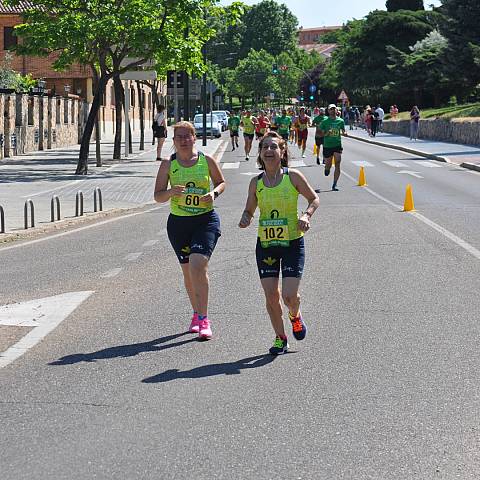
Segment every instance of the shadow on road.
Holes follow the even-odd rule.
[[[197,336],[188,338],[190,339],[180,341],[166,345],[160,345],[167,342],[189,334],[187,332],[162,337],[148,342],[126,345],[115,346],[90,353],[79,353],[66,356],[48,364],[50,365],[69,365],[82,362],[95,362],[98,360],[103,360],[122,357],[132,357],[144,352],[155,352],[180,346],[191,342],[198,341]]]
[[[273,362],[277,357],[267,354],[263,354],[256,356],[250,357],[232,362],[213,364],[194,368],[190,370],[180,371],[177,369],[172,369],[151,377],[142,380],[142,383],[162,383],[183,378],[201,378],[219,375],[231,375],[240,374],[241,370],[261,367]]]

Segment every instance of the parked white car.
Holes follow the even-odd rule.
[[[207,135],[212,135],[216,137],[220,137],[222,132],[222,123],[219,118],[215,115],[207,114],[206,119]],[[197,137],[203,135],[203,114],[197,114],[194,118],[194,125]]]
[[[220,111],[213,111],[212,113],[218,117],[222,123],[223,131],[227,130],[228,126],[228,112],[226,111],[222,111],[218,110]]]

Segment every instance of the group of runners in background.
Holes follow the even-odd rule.
[[[308,329],[301,313],[299,288],[305,264],[304,234],[310,229],[310,220],[319,205],[318,195],[301,172],[289,167],[288,143],[296,143],[305,157],[309,126],[315,126],[315,143],[317,147],[317,163],[320,164],[320,148],[323,147],[325,175],[329,175],[333,159],[335,159],[335,172],[332,190],[337,190],[342,150],[341,135],[345,135],[345,125],[336,106],[331,103],[326,110],[318,108],[310,114],[303,106],[297,111],[284,109],[279,113],[261,111],[255,116],[248,109],[239,115],[232,111],[228,122],[233,150],[239,148],[239,131],[243,129],[245,160],[249,160],[254,138],[258,139],[257,164],[261,172],[250,180],[245,208],[241,214],[238,226],[243,229],[250,226],[258,207],[259,213],[257,228],[255,253],[258,272],[265,297],[266,307],[275,335],[273,346],[268,350],[273,356],[287,353],[289,347],[283,319],[282,299],[286,307],[294,338],[303,341]],[[193,311],[188,331],[198,334],[199,340],[209,340],[213,336],[208,312],[209,285],[208,268],[209,260],[221,235],[220,218],[214,208],[215,201],[225,190],[225,181],[222,171],[214,158],[197,150],[195,129],[190,122],[179,122],[174,127],[174,153],[160,164],[155,186],[154,197],[157,202],[170,202],[170,213],[167,224],[168,237],[181,267],[185,289]],[[302,212],[298,213],[298,198],[300,194],[308,202]],[[280,289],[280,271],[282,280]]]
[[[307,142],[309,133],[309,127],[315,126],[316,161],[319,166],[322,162],[325,166],[325,176],[329,175],[333,162],[335,162],[334,180],[332,186],[332,191],[338,191],[337,184],[340,174],[340,166],[342,150],[341,134],[346,136],[345,123],[340,114],[340,110],[335,104],[330,104],[327,109],[317,107],[311,110],[304,107],[297,109],[290,108],[281,110],[281,112],[261,110],[254,115],[251,110],[246,110],[240,113],[231,112],[228,123],[232,145],[232,151],[239,147],[238,139],[242,127],[244,140],[245,160],[249,160],[254,139],[261,140],[268,131],[276,131],[282,139],[291,144],[296,144],[301,151],[302,158],[306,157]],[[323,147],[323,162],[320,161],[320,153]]]

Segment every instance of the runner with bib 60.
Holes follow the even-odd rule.
[[[239,223],[240,229],[250,226],[257,205],[260,210],[256,251],[257,265],[266,300],[266,306],[276,337],[269,353],[279,355],[288,352],[288,344],[282,314],[281,296],[288,309],[294,337],[298,340],[304,340],[307,329],[300,312],[300,296],[298,292],[305,261],[304,233],[310,229],[310,219],[319,205],[319,198],[304,176],[299,171],[288,168],[288,155],[287,142],[277,132],[267,132],[260,142],[258,164],[265,171],[251,180],[245,209]],[[299,193],[308,200],[308,206],[299,218],[298,214],[298,197]],[[280,270],[282,271],[282,290],[280,294],[279,282]]]
[[[171,212],[167,224],[167,231],[169,239],[180,263],[184,278],[184,283],[193,311],[190,328],[190,332],[199,334],[199,340],[209,340],[212,336],[210,322],[207,315],[209,286],[208,271],[208,263],[220,235],[220,220],[213,206],[214,201],[225,189],[225,180],[215,159],[195,150],[195,128],[188,122],[179,122],[174,127],[174,144],[176,151],[169,160],[165,160],[161,163],[156,181],[154,198],[158,202],[170,201]]]

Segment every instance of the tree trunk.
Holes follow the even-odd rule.
[[[100,135],[99,112],[98,110],[95,120],[94,130],[95,134],[96,156],[96,166],[101,168],[102,164],[101,151]],[[95,65],[91,65],[93,76],[93,82],[95,90],[97,89],[99,78],[97,69]]]
[[[114,146],[113,159],[121,159],[121,151],[122,129],[122,118],[123,100],[122,102],[123,94],[123,87],[120,79],[118,75],[113,76],[115,99],[115,133]]]
[[[85,126],[81,142],[79,157],[75,174],[78,175],[86,175],[88,171],[88,161],[90,141],[96,119],[100,105],[102,96],[105,90],[106,85],[110,77],[111,76],[103,73],[102,74],[99,79],[98,84]]]
[[[143,91],[141,88],[140,83],[141,82],[137,81],[137,89],[138,97],[140,124],[140,141],[139,150],[145,150],[145,133],[144,110],[144,98]]]

